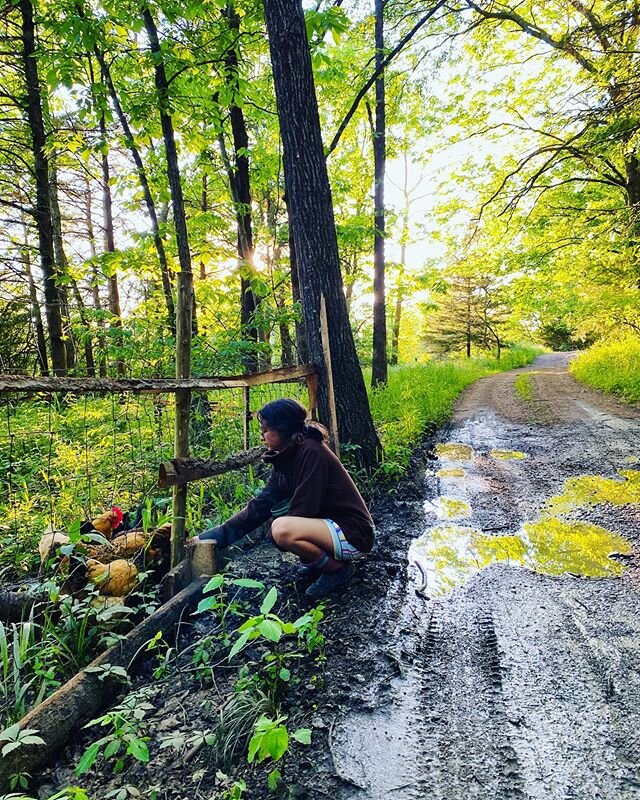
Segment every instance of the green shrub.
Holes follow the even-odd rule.
[[[602,342],[592,347],[571,362],[569,369],[576,379],[594,388],[616,395],[629,402],[640,402],[640,338],[631,335],[612,341]]]

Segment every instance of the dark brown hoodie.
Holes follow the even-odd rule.
[[[280,452],[269,452],[264,457],[265,462],[272,466],[272,471],[268,482],[262,491],[240,512],[226,522],[222,527],[229,543],[236,541],[271,517],[273,507],[281,507],[289,500],[287,515],[311,518],[330,518],[342,528],[347,540],[361,552],[370,552],[374,543],[374,531],[371,516],[358,490],[350,476],[335,454],[323,443],[306,437],[301,445],[293,445]]]

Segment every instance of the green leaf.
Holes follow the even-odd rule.
[[[228,659],[230,660],[239,652],[243,649],[249,640],[253,631],[245,631],[241,636],[240,636],[231,649],[229,653]]]
[[[290,670],[286,669],[285,667],[281,668],[279,672],[279,676],[282,681],[287,682],[290,680],[291,675]]]
[[[276,622],[270,619],[264,619],[257,627],[262,636],[263,636],[270,641],[275,642],[281,641],[282,633],[281,626]]]
[[[300,743],[308,746],[311,742],[311,730],[307,728],[300,728],[295,731],[292,735],[292,739],[293,738]]]
[[[264,583],[256,580],[245,578],[239,578],[231,581],[232,584],[243,588],[251,588],[263,590],[265,587]]]
[[[3,757],[5,756],[14,750],[21,747],[22,743],[23,742],[18,741],[10,742],[3,747],[1,753]]]
[[[105,759],[109,759],[114,755],[118,753],[121,748],[122,744],[121,740],[112,740],[107,746],[104,751],[104,755]]]
[[[267,751],[264,757],[269,754],[274,761],[278,761],[288,749],[289,738],[285,725],[281,725],[265,734],[265,741],[262,748],[262,752]]]
[[[274,606],[277,600],[277,589],[274,587],[272,587],[267,594],[264,599],[261,605],[260,610],[262,614],[268,614]]]
[[[220,602],[218,596],[210,596],[200,601],[196,609],[196,613],[202,613],[211,609],[218,606]]]
[[[88,771],[93,765],[98,755],[102,740],[99,740],[88,747],[85,751],[78,764],[75,771],[78,776]]]
[[[264,734],[257,732],[252,737],[249,743],[248,755],[247,757],[248,763],[253,763],[255,757],[260,747]]]
[[[224,574],[216,574],[210,579],[203,589],[203,592],[206,593],[217,590],[223,585],[224,581]]]
[[[282,779],[282,776],[278,768],[274,768],[269,774],[267,780],[270,791],[275,792]]]
[[[131,755],[139,761],[146,763],[149,761],[149,750],[146,742],[137,738],[131,740],[127,749],[127,753]]]

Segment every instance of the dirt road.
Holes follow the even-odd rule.
[[[531,368],[486,378],[465,392],[427,470],[424,501],[412,501],[416,529],[410,546],[408,579],[395,581],[377,612],[381,634],[366,654],[377,648],[373,670],[354,662],[354,681],[376,672],[360,696],[361,707],[336,716],[327,739],[332,766],[339,779],[329,792],[336,798],[452,800],[467,798],[565,800],[640,798],[640,601],[637,554],[640,541],[640,413],[579,386],[567,373],[568,356],[554,354],[540,357]]]

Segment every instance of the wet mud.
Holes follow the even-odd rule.
[[[346,785],[336,787],[335,798],[453,800],[465,798],[615,800],[640,797],[640,600],[637,563],[640,529],[640,424],[638,411],[579,386],[567,373],[567,355],[542,356],[531,368],[488,378],[471,387],[461,398],[452,421],[433,450],[434,461],[425,470],[422,531],[416,532],[408,548],[406,589],[401,610],[386,633],[396,645],[400,674],[384,687],[374,709],[343,714],[335,726],[332,748],[335,769]]]

